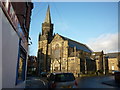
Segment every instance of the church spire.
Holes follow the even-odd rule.
[[[45,20],[44,22],[49,23],[51,23],[51,19],[50,12],[50,8],[48,4],[48,7]]]
[[[41,33],[39,33],[39,36],[38,41],[40,41]]]

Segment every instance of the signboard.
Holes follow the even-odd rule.
[[[2,7],[7,17],[11,23],[13,27],[17,33],[18,35],[22,40],[22,45],[27,51],[28,44],[27,40],[24,34],[23,30],[20,25],[19,21],[16,15],[12,5],[10,1],[9,3],[9,0],[5,1],[7,2],[1,2]]]

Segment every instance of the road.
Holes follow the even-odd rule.
[[[103,83],[105,82],[108,81],[106,82],[113,81],[114,80],[114,76],[95,76],[93,77],[87,77],[79,78],[78,81],[78,87],[81,88],[117,88],[113,85],[109,85]]]
[[[26,88],[47,88],[48,86],[47,87],[47,82],[46,78],[34,77],[30,77],[30,78],[26,80]]]
[[[115,88],[118,88],[113,84],[115,84],[114,80],[114,76],[95,76],[93,77],[85,77],[77,78],[78,84],[78,88],[114,88],[115,90],[119,90]],[[36,77],[38,78],[35,77],[33,77],[29,79],[26,81],[26,88],[45,88],[49,87],[47,86],[47,82],[46,78],[42,78]],[[109,84],[110,82],[110,86]],[[119,89],[120,90],[120,86]]]

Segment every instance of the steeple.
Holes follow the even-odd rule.
[[[53,24],[51,22],[50,9],[49,4],[48,7],[45,20],[44,19],[44,23],[42,23],[42,33],[41,37],[42,35],[41,40],[47,40],[45,39],[49,40],[49,43],[52,39],[53,35]]]
[[[48,7],[45,20],[44,23],[46,22],[47,23],[51,23],[51,19],[50,12],[50,8],[48,4]]]
[[[39,33],[39,36],[38,41],[40,41],[41,33]]]

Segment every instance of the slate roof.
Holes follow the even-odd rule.
[[[60,35],[64,40],[68,40],[68,45],[71,47],[76,47],[77,50],[82,50],[86,52],[92,53],[93,51],[88,47],[86,46],[88,45],[83,44],[78,42],[65,37]]]
[[[116,53],[108,53],[106,56],[109,58],[114,58],[118,57],[118,56],[120,53],[120,52]]]

